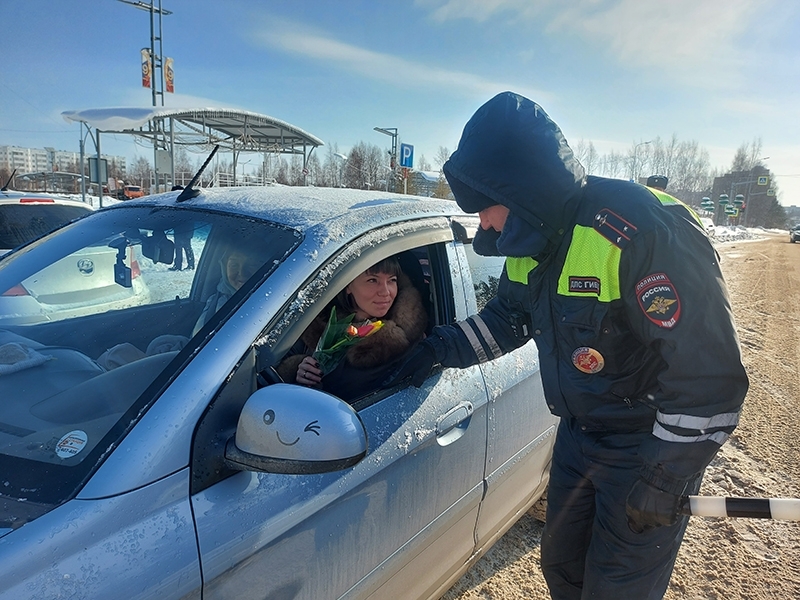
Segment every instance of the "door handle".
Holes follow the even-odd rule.
[[[463,435],[469,423],[469,421],[474,411],[474,408],[471,402],[463,402],[450,410],[438,419],[436,425],[436,434],[438,443],[443,446],[451,443]]]

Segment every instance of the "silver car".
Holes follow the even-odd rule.
[[[94,210],[90,205],[55,195],[47,194],[23,192],[3,188],[0,192],[0,256],[74,219],[85,216]]]
[[[121,286],[115,279],[114,265],[120,260],[120,249],[103,244],[82,247],[55,262],[45,265],[11,288],[0,293],[0,327],[13,323],[33,323],[65,319],[102,310],[140,305],[148,302],[149,291],[141,278],[137,251],[133,244],[121,250],[122,260],[130,270],[131,285]],[[94,212],[90,205],[53,195],[2,190],[0,194],[0,257],[15,248],[23,248],[56,228]]]
[[[211,189],[179,201],[173,192],[103,208],[0,260],[0,294],[71,256],[101,247],[117,251],[118,261],[97,266],[110,272],[121,289],[130,284],[129,248],[141,256],[140,276],[151,291],[147,304],[116,309],[100,306],[54,322],[20,323],[0,318],[0,599],[58,598],[246,599],[251,598],[438,598],[541,496],[546,486],[556,423],[544,404],[536,347],[532,342],[495,361],[467,369],[434,369],[423,386],[373,390],[348,404],[324,392],[282,382],[273,369],[319,311],[358,274],[385,257],[396,255],[421,291],[434,325],[466,318],[494,294],[503,259],[479,257],[470,247],[479,219],[460,212],[455,203],[372,191],[289,187]],[[232,244],[255,248],[261,266],[226,303],[209,303],[221,276],[221,258]],[[175,229],[191,229],[196,270],[169,271]],[[198,319],[208,304],[216,309],[207,319]]]

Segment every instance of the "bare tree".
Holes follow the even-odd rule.
[[[185,186],[190,182],[196,171],[190,159],[186,148],[182,146],[179,146],[174,149],[174,178],[173,185],[178,184]]]
[[[319,186],[324,177],[324,172],[321,164],[319,158],[316,153],[312,151],[312,152],[308,158],[306,165],[308,172],[306,179],[308,183]]]
[[[286,185],[290,185],[290,172],[289,166],[286,160],[282,155],[278,154],[273,162],[275,166],[273,173],[276,182]]]
[[[629,150],[626,158],[627,170],[632,181],[637,181],[645,173],[649,174],[649,165],[651,161],[650,157],[651,151],[651,140],[646,142],[634,142]]]
[[[352,148],[343,167],[343,179],[345,187],[360,189],[372,189],[379,187],[379,183],[385,180],[384,171],[389,172],[383,151],[376,145],[361,141]]]
[[[592,142],[590,140],[587,144],[582,138],[573,148],[573,152],[575,156],[584,168],[586,174],[593,174],[600,166],[600,158]]]
[[[763,166],[762,161],[762,142],[761,138],[755,138],[749,143],[745,142],[737,149],[732,162],[731,169],[732,172],[741,171],[748,171],[757,166]]]
[[[343,170],[346,159],[339,151],[338,144],[334,144],[327,146],[325,158],[323,165],[323,177],[321,185],[328,187],[340,187],[344,184],[342,180],[343,174]]]
[[[600,174],[606,177],[617,178],[623,176],[626,161],[622,154],[621,154],[613,150],[602,157],[600,161]]]
[[[673,134],[669,141],[665,142],[659,137],[655,138],[651,143],[652,151],[649,157],[650,161],[649,166],[650,171],[647,175],[663,175],[670,179],[672,178],[675,158],[678,151],[678,139],[676,134]]]
[[[136,157],[132,168],[129,174],[129,181],[133,182],[138,185],[148,194],[153,173],[153,168],[147,159],[143,157]]]
[[[427,160],[424,155],[420,155],[416,169],[420,171],[431,171],[432,169],[431,164]]]
[[[444,164],[449,158],[451,153],[447,147],[441,146],[440,145],[434,158],[434,162],[436,165],[438,170],[442,171],[441,170]]]
[[[289,184],[293,186],[302,186],[305,182],[305,177],[303,171],[303,158],[298,155],[292,155],[289,164],[289,169],[288,174]]]
[[[704,193],[710,188],[713,181],[711,175],[709,154],[707,150],[700,147],[698,141],[680,142],[676,148],[668,185],[669,193],[689,204],[698,206]]]

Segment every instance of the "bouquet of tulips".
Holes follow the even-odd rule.
[[[317,361],[324,376],[333,371],[343,358],[348,348],[377,331],[383,326],[383,322],[379,320],[367,323],[359,327],[353,326],[352,321],[355,315],[351,314],[339,321],[336,315],[336,308],[332,306],[330,318],[312,356]]]

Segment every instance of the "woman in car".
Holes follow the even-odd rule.
[[[323,376],[322,370],[312,355],[331,315],[331,306],[326,307],[314,320],[289,353],[277,367],[277,371],[284,381],[322,389],[346,401],[351,401],[377,388],[411,347],[424,337],[428,318],[419,292],[401,268],[398,259],[391,257],[378,263],[357,277],[339,293],[334,303],[338,321],[354,314],[352,324],[358,327],[380,320],[383,325],[378,330],[347,349],[344,359],[329,373]]]
[[[215,293],[208,298],[203,310],[198,319],[193,330],[193,335],[197,333],[203,326],[262,265],[257,258],[258,254],[255,250],[231,248],[223,256],[220,264],[222,273]]]

